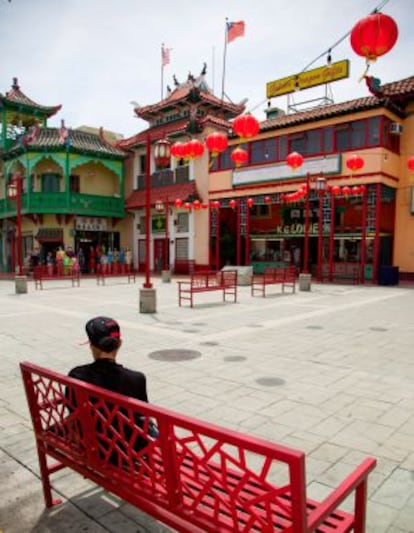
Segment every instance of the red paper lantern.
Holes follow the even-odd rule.
[[[233,131],[243,140],[252,138],[257,135],[260,129],[259,123],[257,119],[250,114],[246,114],[238,116],[234,120],[232,126]]]
[[[188,210],[191,210],[191,206],[192,207],[190,202],[185,202],[184,204],[184,208]]]
[[[414,171],[414,156],[411,156],[407,161],[407,165],[409,170],[412,171]]]
[[[294,170],[295,170],[300,167],[303,163],[303,157],[300,153],[296,152],[292,152],[287,156],[286,161],[286,163]]]
[[[183,204],[183,203],[182,199],[178,198],[177,198],[174,203],[175,208],[181,208]]]
[[[197,199],[193,201],[193,205],[194,209],[199,210],[201,206],[201,202]]]
[[[270,196],[265,196],[264,200],[265,204],[269,204],[272,203],[272,200]],[[281,199],[282,201],[282,198]]]
[[[228,138],[224,133],[220,132],[214,132],[206,136],[205,143],[209,152],[211,152],[212,157],[217,157],[219,153],[220,153],[227,149],[228,145]]]
[[[189,159],[194,159],[201,156],[203,154],[204,150],[204,146],[199,139],[192,139],[186,143],[186,157]]]
[[[248,198],[246,201],[247,206],[250,208],[254,205],[254,201],[253,198]]]
[[[202,209],[208,209],[208,204],[206,203],[202,203],[201,206]]]
[[[231,159],[235,164],[236,168],[240,167],[240,166],[248,161],[248,155],[247,151],[239,147],[236,147],[231,153]]]
[[[331,190],[332,194],[336,196],[337,194],[338,196],[341,192],[341,188],[338,186],[332,186]]]
[[[355,154],[351,156],[346,160],[346,164],[347,168],[353,172],[357,171],[363,168],[364,164],[364,159],[360,156],[359,156]]]
[[[396,43],[398,36],[398,28],[394,20],[390,17],[382,13],[373,13],[358,22],[351,31],[350,42],[355,53],[366,58],[368,62],[373,61],[390,51]]]
[[[351,190],[352,195],[359,195],[361,192],[360,187],[358,186],[353,186]]]
[[[211,207],[215,209],[219,209],[220,207],[220,201],[216,200],[217,201],[212,201],[211,203]]]
[[[366,192],[366,187],[365,185],[361,185],[360,187],[360,191],[362,195]]]
[[[343,186],[345,187],[342,187],[342,193],[346,196],[348,196],[351,192],[351,191],[350,187],[346,186]]]
[[[181,159],[185,157],[186,149],[185,143],[179,141],[174,143],[171,147],[171,154],[174,158],[179,159]]]
[[[166,168],[170,166],[171,147],[171,143],[165,139],[161,139],[155,143],[154,148],[154,158],[157,168]]]
[[[236,200],[233,199],[229,201],[229,204],[230,208],[235,209],[237,204]]]

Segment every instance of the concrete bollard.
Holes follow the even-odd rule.
[[[156,288],[141,288],[139,294],[139,313],[156,313]]]
[[[311,274],[309,273],[300,273],[299,276],[299,290],[302,291],[311,291]]]
[[[27,281],[27,276],[17,276],[16,274],[15,279],[15,293],[18,294],[25,294],[28,292]]]
[[[170,283],[171,281],[171,271],[169,270],[162,270],[161,274],[161,278],[163,283]]]

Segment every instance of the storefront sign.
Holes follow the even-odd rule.
[[[156,215],[152,217],[152,232],[155,233],[165,232],[165,226],[166,228],[165,221],[165,215]]]
[[[282,236],[293,236],[297,235],[299,236],[303,236],[305,232],[305,226],[302,222],[289,225],[280,225],[276,226],[276,234]],[[310,223],[309,226],[309,235],[317,235],[319,230],[318,223]],[[323,228],[323,233],[328,233],[330,228],[329,224],[325,224]]]
[[[301,90],[336,81],[349,77],[349,60],[344,60],[333,63],[329,66],[325,66],[321,67],[273,81],[267,83],[266,90],[267,98],[275,97],[294,92],[296,90]]]
[[[107,218],[87,217],[76,217],[75,228],[79,231],[107,231]]]
[[[234,169],[232,178],[233,186],[254,183],[259,183],[269,181],[277,181],[291,179],[304,178],[308,172],[313,176],[322,173],[325,175],[336,174],[340,173],[341,169],[341,157],[339,153],[321,158],[306,159],[301,167],[295,172],[285,163],[281,163],[258,168]]]

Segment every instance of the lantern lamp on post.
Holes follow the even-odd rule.
[[[157,168],[167,168],[170,166],[171,150],[171,143],[165,139],[161,139],[155,143],[154,148],[154,158]]]

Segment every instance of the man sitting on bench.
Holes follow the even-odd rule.
[[[69,373],[69,377],[75,378],[103,388],[147,402],[146,378],[143,373],[126,368],[116,362],[117,353],[122,344],[119,325],[115,320],[108,317],[98,316],[88,321],[85,327],[94,362],[73,368]],[[143,448],[148,444],[146,439],[139,437],[134,444],[135,452]],[[158,430],[154,423],[150,421],[148,432],[149,436],[155,439],[158,435]],[[119,464],[119,458],[113,450],[108,459],[112,464]],[[114,431],[119,431],[119,423],[115,419],[112,424]],[[138,418],[134,421],[138,426],[143,427],[143,418]],[[109,452],[107,443],[101,441],[102,449]],[[69,398],[70,398],[70,391],[66,391]],[[130,427],[128,433],[132,433]]]

